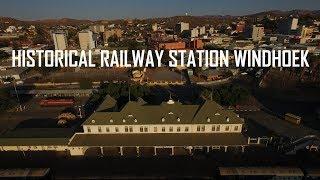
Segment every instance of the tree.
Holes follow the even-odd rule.
[[[248,99],[249,95],[250,94],[248,90],[237,85],[224,85],[217,88],[211,89],[207,88],[202,91],[201,95],[207,99],[211,99],[222,105],[230,106],[231,105],[235,105],[238,103]]]
[[[203,48],[206,50],[223,50],[225,49],[217,45],[213,44],[206,44]]]
[[[119,41],[119,39],[117,35],[115,34],[113,35],[108,38],[108,42],[111,43],[115,43]]]
[[[93,84],[92,81],[86,80],[87,79],[82,79],[82,81],[81,79],[79,83],[80,89],[91,89]]]
[[[35,37],[33,39],[33,44],[47,44],[49,40],[48,39],[47,37],[49,37],[49,35],[45,29],[43,28],[45,27],[41,27],[39,25],[36,29],[36,33],[37,33]]]
[[[15,106],[16,104],[17,106],[17,102],[16,99],[12,98],[10,98],[10,94],[8,89],[2,88],[0,90],[0,112],[2,112],[11,108]]]
[[[92,95],[88,101],[85,107],[86,111],[91,111],[97,107],[102,102],[106,95],[110,95],[112,97],[117,100],[118,104],[117,106],[120,107],[128,101],[129,97],[129,87],[130,89],[130,99],[132,100],[136,100],[140,97],[143,98],[147,98],[151,95],[150,90],[148,86],[136,84],[130,85],[127,83],[101,83],[99,90]],[[91,114],[89,113],[85,112],[87,113],[85,114]]]
[[[11,56],[9,54],[2,50],[0,50],[0,60],[9,58]]]
[[[184,31],[179,35],[183,38],[189,38],[191,36],[191,32],[189,31]]]

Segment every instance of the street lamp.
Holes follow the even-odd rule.
[[[79,105],[75,107],[78,108],[79,113],[79,117],[82,118],[83,117],[82,112],[82,108],[85,106],[83,105]]]
[[[19,103],[19,108],[21,112],[22,110],[22,105],[21,105],[19,96],[17,90],[16,86],[16,82],[14,78],[13,83],[14,88],[18,103]]]

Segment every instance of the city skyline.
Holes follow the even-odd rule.
[[[284,0],[277,1],[275,0],[271,0],[263,3],[252,0],[243,0],[240,4],[235,0],[230,0],[226,2],[205,0],[200,2],[193,0],[186,0],[183,4],[178,0],[168,1],[170,0],[159,1],[141,0],[133,2],[128,0],[114,1],[106,1],[96,0],[90,1],[84,0],[80,0],[76,3],[73,1],[64,1],[60,0],[52,1],[45,1],[35,0],[23,1],[13,0],[11,1],[2,2],[2,6],[0,8],[0,16],[9,17],[25,20],[56,19],[63,18],[86,19],[94,20],[103,19],[143,18],[166,17],[184,15],[187,13],[194,16],[209,15],[237,15],[241,16],[265,11],[276,10],[280,10],[285,11],[297,9],[310,10],[319,10],[315,8],[320,6],[320,2],[312,0],[306,0],[304,1],[292,0],[288,6],[288,1]],[[237,6],[232,6],[232,4],[237,4]]]

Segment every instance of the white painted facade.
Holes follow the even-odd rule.
[[[83,125],[84,133],[93,134],[118,134],[139,133],[242,133],[242,124],[155,124],[153,125]]]

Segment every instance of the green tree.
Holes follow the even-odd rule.
[[[2,50],[0,50],[0,60],[9,58],[11,56],[9,54]]]
[[[80,89],[92,89],[92,85],[93,85],[92,81],[84,79],[82,79],[82,81],[81,79],[79,83]]]
[[[185,38],[189,38],[191,36],[191,32],[189,31],[183,31],[180,35],[180,37]]]
[[[206,88],[202,91],[201,95],[207,99],[211,99],[222,105],[230,106],[231,105],[235,105],[240,102],[247,100],[250,94],[248,90],[237,85],[224,85],[217,88],[209,89],[210,88]]]
[[[115,43],[119,41],[119,39],[117,35],[115,34],[113,35],[108,38],[108,42],[111,43]]]
[[[1,112],[5,111],[15,106],[16,104],[17,106],[17,102],[16,99],[10,97],[9,89],[1,88],[0,91],[0,112]]]

